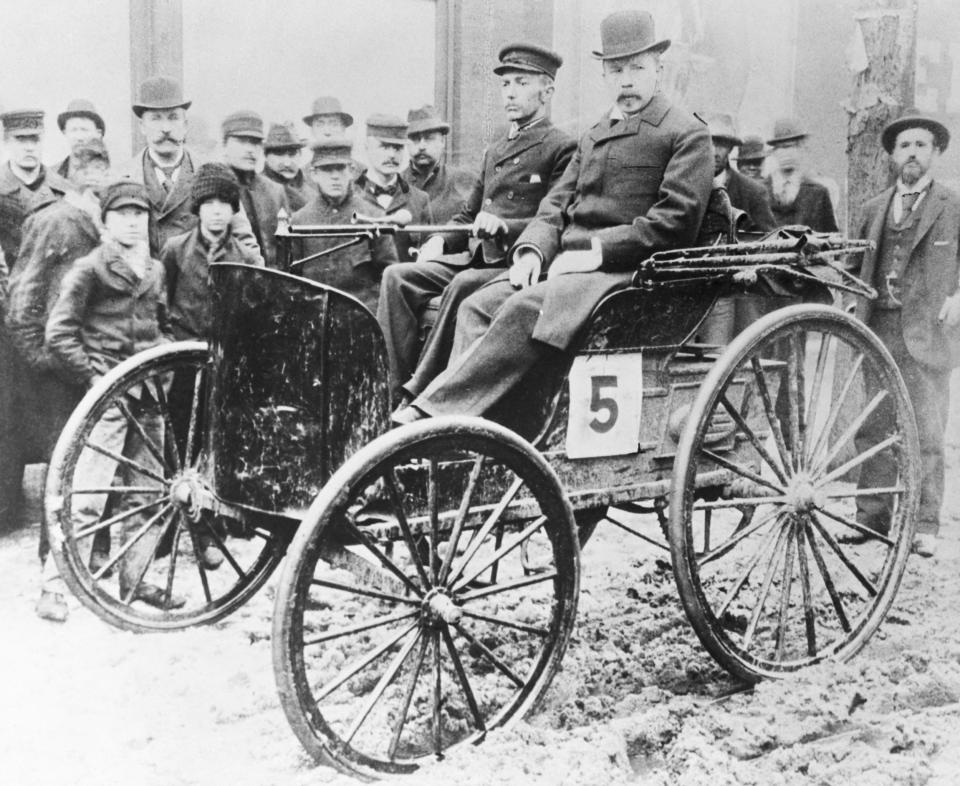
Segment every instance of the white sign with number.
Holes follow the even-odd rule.
[[[576,356],[569,374],[570,407],[567,428],[566,453],[569,458],[583,458],[631,454],[638,450],[643,385],[642,374],[642,357],[639,353]]]

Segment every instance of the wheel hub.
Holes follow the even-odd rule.
[[[456,604],[450,594],[441,589],[434,589],[423,599],[422,608],[424,617],[429,624],[436,625],[441,622],[449,625],[457,624],[463,615],[463,609]]]
[[[823,506],[825,501],[823,495],[814,485],[811,478],[805,474],[799,474],[792,479],[787,491],[787,506],[792,508],[796,513],[803,513]]]
[[[170,488],[171,498],[191,521],[197,521],[202,513],[202,507],[201,502],[205,497],[206,486],[201,476],[195,470],[185,470],[179,474],[172,480]]]

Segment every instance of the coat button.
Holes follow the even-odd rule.
[[[520,158],[518,157],[516,158],[514,158],[512,163],[516,165],[517,164],[520,162]]]
[[[492,204],[492,200],[491,198],[487,198],[484,203],[485,205],[489,205]]]
[[[512,200],[514,197],[514,193],[512,190],[508,192],[507,197]]]

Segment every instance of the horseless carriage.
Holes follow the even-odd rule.
[[[842,260],[864,246],[837,238],[800,234],[741,244],[729,236],[714,244],[657,254],[639,264],[633,285],[604,299],[570,355],[550,358],[488,419],[447,416],[392,429],[384,339],[372,314],[344,292],[284,272],[224,263],[212,270],[215,318],[210,344],[182,341],[129,358],[97,383],[74,412],[53,454],[46,495],[46,522],[61,573],[81,602],[113,625],[138,631],[171,630],[221,619],[249,599],[287,555],[277,590],[273,629],[274,664],[281,701],[295,733],[310,753],[360,777],[406,772],[535,709],[560,664],[575,621],[582,549],[599,521],[611,521],[669,555],[683,607],[700,640],[718,662],[742,681],[786,675],[823,660],[847,660],[865,645],[892,603],[911,548],[918,495],[918,452],[913,413],[896,365],[873,333],[831,302],[829,286],[870,296],[869,288],[842,272]],[[695,342],[697,330],[718,297],[752,292],[793,296],[721,348]],[[157,609],[136,601],[135,587],[122,592],[112,572],[132,547],[147,542],[153,552],[139,574],[182,602]],[[122,413],[129,437],[144,440],[152,462],[135,460],[97,444],[96,423],[111,409]],[[282,227],[278,237],[289,266],[291,243],[308,235],[358,242],[395,226]],[[890,532],[878,534],[855,521],[856,497],[870,494],[893,510]],[[112,484],[86,488],[76,466],[89,450],[117,462]],[[100,532],[112,536],[110,560],[95,571],[89,567],[90,546]],[[881,462],[889,482],[858,489],[858,471],[868,462]],[[72,511],[96,494],[104,501],[98,522],[79,524]],[[163,440],[151,439],[138,418],[146,409],[162,413]],[[199,545],[205,538],[226,558],[216,571],[205,566]]]

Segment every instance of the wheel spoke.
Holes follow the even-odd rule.
[[[864,588],[871,597],[876,597],[878,593],[877,589],[873,584],[856,566],[822,524],[815,513],[811,512],[809,514],[811,522],[832,550],[851,573]]]
[[[457,631],[462,635],[488,659],[490,663],[509,679],[518,687],[523,687],[524,681],[519,677],[499,658],[485,645],[468,631],[459,622],[453,625]]]
[[[212,603],[212,596],[209,585],[209,581],[206,568],[203,561],[199,541],[199,536],[194,527],[190,526],[188,528],[195,561],[199,574],[203,591],[207,604]]]
[[[752,522],[745,527],[734,532],[732,536],[713,549],[700,555],[697,560],[698,567],[703,567],[729,552],[735,545],[761,528],[782,512],[782,508],[775,508],[764,516]]]
[[[429,641],[427,637],[419,634],[420,648],[417,658],[416,665],[411,673],[401,710],[398,715],[396,723],[388,750],[388,758],[392,761],[396,758],[396,753],[412,700],[424,662]]]
[[[788,419],[790,434],[790,448],[793,460],[793,471],[799,470],[801,465],[802,448],[805,438],[805,425],[802,419],[804,410],[803,393],[804,380],[802,366],[803,361],[799,345],[799,331],[792,331],[788,340],[789,348],[787,368]]]
[[[721,618],[745,584],[751,574],[760,561],[768,556],[772,550],[774,545],[778,541],[780,530],[774,527],[766,534],[760,547],[749,560],[718,606],[715,616]]]
[[[475,568],[467,576],[461,576],[457,583],[452,589],[457,592],[488,568],[498,563],[507,554],[515,549],[532,536],[535,532],[543,527],[547,520],[546,516],[540,516],[524,529],[516,539],[497,549],[485,562],[481,562],[479,568]]]
[[[838,439],[832,448],[823,456],[814,456],[811,462],[811,472],[815,473],[827,468],[850,440],[854,438],[866,421],[887,395],[887,391],[879,391],[866,407],[848,427]]]
[[[156,549],[154,549],[139,571],[135,581],[126,594],[121,591],[121,602],[127,605],[133,602],[137,591],[154,561],[155,553]],[[158,541],[164,537],[164,531],[168,529],[171,523],[176,517],[176,512],[172,507],[168,513],[172,514],[162,526]]]
[[[172,537],[172,541],[169,565],[167,575],[167,579],[164,590],[164,604],[169,605],[172,596],[174,579],[177,564],[179,544],[182,531],[181,518],[181,514],[175,510],[174,521],[174,532]]]
[[[476,600],[490,595],[502,593],[517,589],[552,580],[558,576],[557,570],[549,570],[547,572],[502,583],[469,592],[458,596],[458,602],[464,603]]]
[[[902,441],[900,434],[895,434],[883,440],[867,450],[851,459],[833,470],[815,482],[815,487],[818,488],[844,475],[852,469],[858,466],[889,447]]]
[[[416,571],[425,588],[432,586],[428,578],[413,537],[407,518],[403,509],[401,495],[392,469],[382,476],[387,487],[392,507],[395,514]]]
[[[743,637],[742,646],[744,650],[749,650],[770,591],[773,579],[776,572],[776,567],[787,545],[788,538],[789,522],[787,522],[779,531],[775,545],[760,588],[759,597]]]
[[[103,578],[104,574],[114,567],[119,560],[122,559],[167,512],[172,509],[173,505],[171,503],[166,505],[138,529],[130,539],[97,571],[92,576],[93,579],[98,581]]]
[[[430,586],[436,585],[438,576],[439,568],[437,557],[437,549],[439,537],[439,521],[437,475],[437,460],[431,456],[429,460],[428,483],[428,499],[431,534],[430,555]],[[437,640],[437,651],[439,659],[439,640]]]
[[[815,370],[810,390],[810,394],[807,398],[806,414],[805,418],[807,425],[807,438],[803,453],[805,459],[809,459],[809,448],[811,447],[809,438],[816,414],[816,410],[821,398],[821,390],[829,357],[831,343],[834,335],[821,333],[821,338]]]
[[[787,544],[782,577],[781,600],[778,618],[778,627],[776,651],[776,657],[779,662],[783,659],[787,635],[789,608],[793,577],[794,542],[797,536],[795,524],[791,521],[785,528],[787,535]]]
[[[806,529],[806,539],[832,603],[843,630],[848,634],[852,631],[840,597],[837,591],[831,575],[827,567],[819,546],[816,542],[813,531]]]
[[[813,447],[807,452],[808,463],[813,464],[815,457],[824,449],[836,422],[843,409],[848,394],[864,360],[864,355],[860,352],[853,362],[837,399],[833,402],[826,421],[822,429],[813,443]]]
[[[458,653],[447,627],[443,626],[440,631],[450,656],[454,669],[462,688],[474,720],[474,725],[477,730],[485,731],[486,729],[479,707]]]
[[[853,498],[861,496],[894,495],[892,494],[902,495],[906,493],[905,487],[901,486],[889,486],[891,487],[869,488],[859,488],[827,493],[822,494],[825,498],[838,499]]]
[[[248,575],[240,566],[232,554],[227,548],[225,543],[205,516],[200,525],[208,531],[217,547],[240,579],[247,581]]]
[[[156,444],[153,438],[148,434],[140,423],[133,415],[126,403],[118,399],[115,404],[129,424],[133,427],[149,452],[157,461],[161,467],[166,467],[167,463],[166,459],[163,455],[162,448]]]
[[[184,466],[192,466],[193,448],[200,406],[200,395],[202,379],[204,369],[201,367],[196,370],[194,378],[194,383],[187,437],[184,455]]]
[[[435,675],[433,697],[433,724],[434,752],[438,759],[442,757],[442,736],[441,717],[442,685],[441,680],[442,674],[441,657],[440,636],[439,631],[433,631]]]
[[[474,619],[485,621],[495,625],[503,626],[540,636],[546,636],[550,633],[547,629],[516,622],[472,611],[468,609],[462,609],[463,614]]]
[[[817,508],[818,512],[837,522],[842,524],[872,539],[881,541],[891,548],[895,546],[894,541],[885,535],[842,515],[834,513],[823,508]]]
[[[476,458],[468,479],[449,540],[447,552],[441,565],[438,580],[441,585],[445,582],[451,567],[470,505],[476,484],[483,466],[484,457],[481,453]]]
[[[759,358],[754,355],[751,359],[751,364],[757,388],[759,392],[768,424],[773,435],[783,467],[788,470],[793,466],[790,457],[782,432],[779,419],[775,411],[775,407],[768,388],[765,375]]]
[[[106,520],[100,521],[78,530],[72,535],[75,541],[82,540],[133,516],[170,501],[170,496],[165,496],[155,500],[123,511]]]
[[[351,636],[366,631],[382,627],[413,618],[420,613],[417,609],[405,611],[387,616],[326,632],[310,639],[303,640],[303,647],[311,646],[345,636]]]
[[[155,397],[161,409],[163,417],[166,432],[170,434],[170,443],[172,447],[171,454],[175,472],[180,472],[183,466],[181,460],[179,452],[180,447],[177,441],[169,409],[169,403],[162,384],[157,383],[154,386]]]
[[[164,487],[152,486],[112,486],[77,489],[71,489],[68,493],[72,496],[117,493],[141,494],[161,494],[165,492]]]
[[[310,583],[314,585],[346,592],[353,594],[370,597],[400,604],[419,606],[420,601],[409,598],[355,586],[352,586],[332,581],[313,578]]]
[[[777,477],[781,483],[787,483],[787,479],[783,471],[773,457],[765,447],[755,433],[747,423],[745,419],[732,405],[725,394],[721,397],[720,402],[736,423],[738,427],[746,436],[760,456],[761,456]]]
[[[747,507],[752,506],[758,506],[766,504],[783,504],[788,501],[788,497],[784,495],[773,496],[743,497],[739,497],[721,500],[705,501],[701,500],[694,503],[692,507],[692,511],[704,511],[718,509]]]
[[[781,495],[785,493],[785,489],[775,484],[749,469],[741,466],[730,461],[724,457],[710,450],[701,447],[700,453],[709,460],[746,478],[757,484],[767,487]]]
[[[166,483],[166,479],[155,471],[136,461],[127,457],[120,453],[87,440],[84,445],[92,450],[108,457],[141,474],[161,483]]]
[[[808,559],[804,545],[806,538],[806,526],[798,526],[797,531],[797,551],[801,588],[804,610],[804,616],[808,655],[813,656],[817,653],[816,638],[816,628],[815,617],[812,600],[811,583]]]
[[[348,519],[344,519],[345,524],[350,531],[364,547],[368,549],[384,568],[393,574],[413,593],[418,597],[423,597],[423,590],[411,581],[411,580],[393,561],[388,558],[384,552],[371,541],[353,522]]]
[[[412,631],[417,628],[419,623],[415,622],[382,643],[369,653],[351,665],[334,679],[318,690],[314,697],[315,702],[319,702],[373,662]]]

